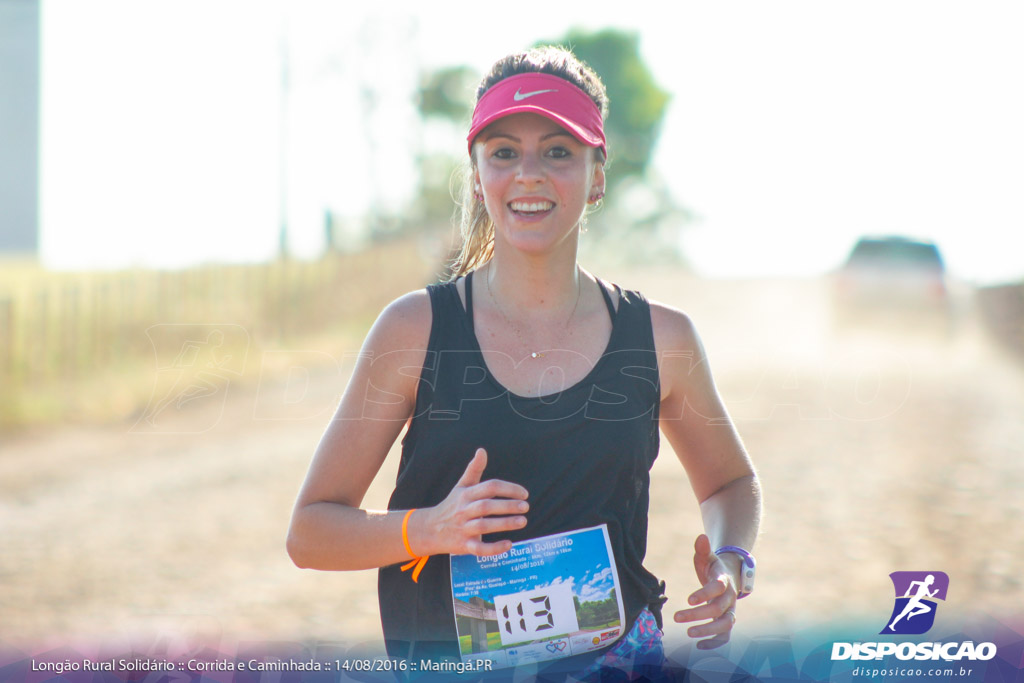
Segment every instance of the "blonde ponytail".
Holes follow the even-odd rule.
[[[456,200],[460,215],[459,225],[461,240],[460,250],[451,263],[449,280],[453,281],[487,262],[493,254],[494,240],[494,225],[483,202],[476,199],[474,191],[474,170],[471,164],[466,164],[462,174],[461,187],[455,188],[460,196]]]

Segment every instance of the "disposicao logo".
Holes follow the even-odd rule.
[[[893,634],[912,635],[923,634],[932,628],[936,616],[937,600],[945,601],[949,585],[949,575],[939,571],[900,571],[889,574],[894,586],[896,597],[893,611],[885,627],[879,634]]]
[[[893,610],[880,635],[917,635],[926,633],[934,624],[938,600],[945,601],[949,585],[949,577],[942,571],[899,571],[890,574],[896,595]],[[997,648],[992,642],[977,643],[967,641],[963,642],[833,642],[831,660],[878,660],[888,656],[894,656],[900,660],[941,660],[946,661],[967,660],[972,661],[992,659],[996,654]]]

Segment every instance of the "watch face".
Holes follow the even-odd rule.
[[[752,592],[754,588],[755,570],[754,566],[745,564],[742,569],[741,583],[742,583],[741,593],[740,597],[744,597]]]

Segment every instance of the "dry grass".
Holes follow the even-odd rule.
[[[7,431],[62,422],[93,423],[137,418],[154,395],[159,395],[169,374],[153,371],[171,368],[184,343],[207,341],[210,334],[224,333],[217,353],[234,359],[226,373],[236,382],[254,382],[277,366],[287,366],[286,356],[276,356],[268,363],[250,362],[279,347],[324,350],[334,339],[359,339],[393,292],[421,287],[438,273],[439,256],[412,239],[383,244],[359,254],[330,254],[315,262],[282,261],[255,265],[209,266],[179,271],[50,272],[29,262],[5,266],[0,277],[0,426]]]

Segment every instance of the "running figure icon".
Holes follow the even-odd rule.
[[[937,613],[938,601],[945,601],[949,585],[949,578],[946,573],[939,571],[901,571],[890,574],[895,591],[895,600],[892,612],[881,634],[923,634],[932,628]]]
[[[935,579],[934,574],[930,574],[922,581],[917,581],[911,582],[907,592],[903,597],[910,598],[903,610],[889,625],[889,629],[895,631],[895,626],[898,621],[904,617],[909,621],[912,617],[932,611],[931,606],[921,601],[926,597],[934,597],[939,591],[937,587],[933,592],[927,589],[934,583]],[[910,595],[914,590],[917,586],[916,593]]]

